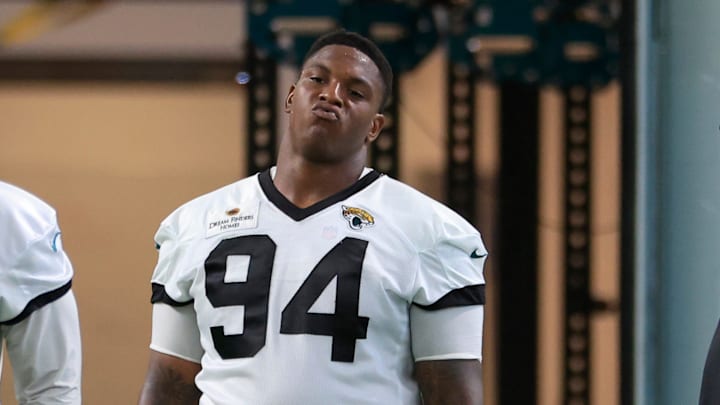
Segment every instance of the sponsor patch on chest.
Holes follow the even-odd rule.
[[[259,201],[255,201],[244,204],[240,206],[230,207],[226,210],[222,212],[210,212],[207,217],[206,226],[206,239],[219,234],[245,229],[257,228],[258,223]]]

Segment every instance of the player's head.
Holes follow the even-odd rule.
[[[377,67],[380,73],[384,86],[382,100],[379,110],[381,112],[387,103],[392,93],[393,79],[393,72],[389,62],[376,44],[367,38],[357,33],[340,29],[326,34],[320,37],[313,43],[303,59],[303,65],[322,48],[331,45],[342,45],[354,48],[369,57]]]
[[[376,139],[384,124],[385,119],[381,111],[389,93],[392,80],[392,74],[386,60],[372,42],[355,33],[342,31],[332,33],[318,39],[307,54],[296,82],[292,85],[286,99],[285,110],[289,114],[287,142],[282,142],[281,151],[301,156],[308,161],[333,164],[365,161],[368,144]]]

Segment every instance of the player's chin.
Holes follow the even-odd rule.
[[[343,130],[342,129],[341,122],[338,120],[329,120],[325,119],[315,118],[310,121],[307,130],[308,133],[314,133],[327,134],[325,133],[335,134]]]

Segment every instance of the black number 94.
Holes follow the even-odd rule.
[[[280,334],[305,334],[329,336],[333,337],[331,360],[341,362],[354,362],[356,339],[366,339],[369,318],[358,315],[359,292],[363,260],[369,242],[347,237],[332,248],[318,263],[282,311]],[[266,339],[269,291],[276,248],[274,241],[268,235],[250,235],[223,240],[209,255],[205,262],[206,280],[206,294],[213,307],[244,306],[244,330],[242,334],[226,334],[222,325],[210,327],[214,348],[223,359],[252,357],[264,347]],[[226,282],[227,258],[236,255],[250,256],[246,282]],[[335,277],[337,277],[335,313],[330,314],[308,312],[310,308]]]

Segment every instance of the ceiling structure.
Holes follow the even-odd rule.
[[[236,0],[172,1],[147,1],[133,0],[89,1],[85,3],[86,10],[77,10],[78,2],[62,2],[26,0],[3,0],[0,4],[0,31],[5,33],[12,28],[14,33],[22,31],[17,40],[0,36],[0,64],[4,60],[23,61],[42,60],[183,60],[224,61],[242,59],[243,44],[246,38],[245,2]],[[75,3],[75,10],[67,3]]]

